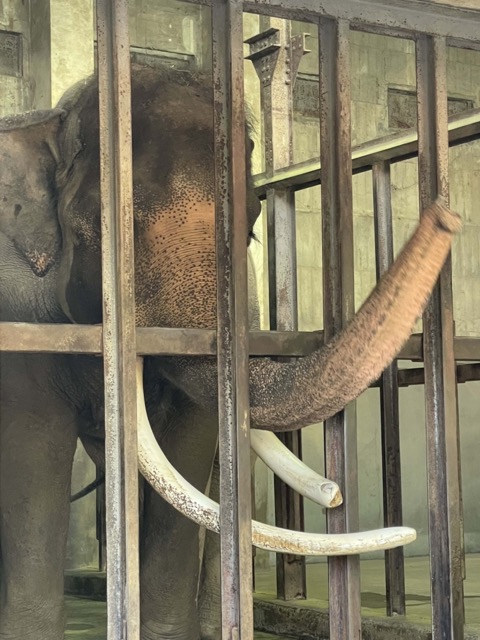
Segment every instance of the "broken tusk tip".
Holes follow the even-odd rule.
[[[333,508],[340,506],[343,504],[343,497],[340,491],[338,491],[336,495],[333,498],[330,504],[330,507]]]
[[[329,495],[330,497],[329,504],[324,506],[331,508],[339,506],[343,503],[343,497],[341,492],[337,484],[333,482],[325,482],[321,484],[320,489],[321,493]]]
[[[458,214],[447,207],[444,197],[439,196],[431,206],[431,208],[436,218],[436,221],[439,227],[448,232],[454,234],[459,232],[462,227],[462,219]]]

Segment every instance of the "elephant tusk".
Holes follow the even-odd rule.
[[[251,429],[250,434],[252,448],[255,452],[271,470],[296,492],[325,507],[330,508],[336,507],[342,504],[343,497],[337,484],[316,473],[295,456],[272,432],[261,430]]]
[[[143,389],[143,359],[137,358],[137,410],[138,432],[138,460],[141,473],[154,489],[173,507],[198,524],[219,533],[219,505],[200,492],[183,478],[169,462],[159,446],[151,428],[146,410]],[[252,541],[255,546],[274,552],[313,556],[351,555],[376,550],[384,550],[410,543],[416,538],[416,531],[407,527],[395,527],[355,533],[335,534],[313,534],[287,530],[252,521]]]

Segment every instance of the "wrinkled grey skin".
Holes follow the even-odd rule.
[[[103,466],[103,375],[100,357],[2,353],[0,363],[0,640],[61,640],[64,636],[63,571],[68,524],[71,471],[78,436],[96,463]],[[86,217],[92,209],[98,221],[98,157],[83,158],[82,149],[95,144],[96,132],[82,132],[76,108],[94,109],[82,87],[76,87],[62,101],[68,115],[58,111],[43,115],[34,114],[5,122],[1,134],[4,139],[1,180],[4,195],[0,231],[0,320],[59,323],[73,321],[91,323],[101,321],[99,278],[100,266],[98,225]],[[218,601],[204,596],[206,629],[201,635],[197,604],[199,576],[199,529],[147,487],[141,529],[141,640],[165,638],[194,639],[219,635]],[[198,405],[163,377],[153,357],[145,362],[145,391],[150,420],[166,454],[182,475],[203,492],[208,484],[217,441],[216,416]],[[160,185],[153,198],[168,207],[169,199],[159,190],[169,191],[170,160],[169,137],[157,139],[147,112],[161,91],[151,87],[158,79],[152,69],[134,73],[133,94],[145,115],[133,115],[142,125],[134,140],[136,200],[147,201],[143,211],[148,211],[148,195]],[[190,106],[198,115],[185,114],[200,142],[211,136],[211,112],[201,115],[210,91],[194,86],[199,104]],[[211,198],[202,182],[213,162],[211,141],[206,162],[194,153],[185,161],[200,168],[191,174],[195,204]],[[154,296],[143,304],[147,283],[137,282],[137,323],[175,326],[176,319],[149,315],[157,303]],[[134,220],[149,242],[159,240],[148,233],[147,215]],[[250,212],[251,226],[260,209],[253,197]],[[183,75],[167,71],[169,85],[183,79]],[[209,541],[210,557],[217,561],[218,543]],[[32,248],[45,257],[43,261],[31,260]],[[155,275],[151,262],[146,263],[145,273]],[[190,186],[181,179],[179,183],[186,194]],[[202,584],[212,583],[206,570]],[[188,266],[195,272],[195,259],[191,258]],[[86,264],[90,271],[85,277],[81,268]],[[195,300],[188,300],[187,309],[194,308]],[[166,100],[175,101],[174,88]],[[137,253],[142,256],[142,245],[136,245]],[[168,215],[176,222],[176,210]],[[206,281],[199,296],[209,287]]]

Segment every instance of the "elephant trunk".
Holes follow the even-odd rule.
[[[251,419],[256,427],[278,431],[294,429],[325,420],[343,408],[377,379],[399,351],[408,338],[424,308],[450,250],[453,236],[462,226],[458,215],[452,212],[439,199],[424,211],[417,229],[396,260],[347,327],[320,350],[293,364],[280,363],[258,360],[251,363]]]

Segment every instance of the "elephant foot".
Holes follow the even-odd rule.
[[[200,638],[200,640],[221,640],[222,635],[221,630],[221,628],[215,628],[204,630],[202,627],[202,632]]]
[[[141,640],[200,640],[200,633],[198,625],[194,624],[188,624],[188,621],[183,620],[177,624],[173,623],[143,623],[141,630]]]

